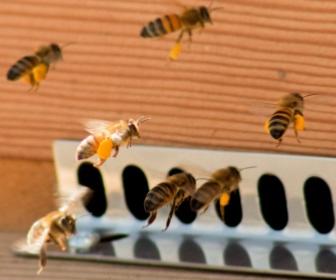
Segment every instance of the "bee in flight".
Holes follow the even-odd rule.
[[[181,42],[184,35],[186,32],[189,36],[189,40],[192,41],[192,33],[194,29],[199,28],[204,28],[206,23],[212,23],[210,15],[210,11],[214,10],[204,6],[196,7],[186,8],[184,12],[180,15],[174,14],[166,15],[149,22],[148,24],[143,27],[140,33],[140,37],[146,38],[159,37],[180,30],[180,33],[177,39],[175,44],[170,52],[169,58],[173,60],[177,59],[181,51]]]
[[[129,119],[128,122],[121,120],[117,122],[110,122],[97,120],[93,120],[86,123],[86,130],[91,134],[81,141],[77,148],[76,155],[77,160],[85,159],[97,154],[99,159],[95,166],[97,167],[102,165],[110,156],[115,157],[117,156],[121,145],[125,145],[130,148],[134,137],[140,138],[140,133],[139,128],[140,124],[150,119],[141,115],[137,120]]]
[[[196,181],[194,177],[189,173],[183,172],[169,176],[165,182],[162,182],[149,191],[144,201],[144,207],[146,212],[150,214],[146,227],[153,223],[157,215],[157,210],[167,204],[171,202],[171,208],[166,222],[166,226],[164,230],[167,230],[170,224],[171,219],[176,210],[186,198],[190,197],[194,192],[196,188]]]
[[[264,128],[265,132],[270,134],[275,140],[279,140],[277,146],[281,144],[283,136],[287,129],[288,129],[289,125],[293,123],[293,127],[296,139],[300,142],[298,131],[303,131],[305,127],[304,126],[304,117],[303,113],[304,105],[304,98],[314,94],[303,96],[298,93],[290,93],[279,100],[278,104],[278,108],[264,124]]]
[[[21,79],[31,85],[32,89],[37,89],[41,81],[45,79],[49,69],[50,65],[62,60],[62,49],[58,44],[52,43],[51,45],[45,46],[40,47],[33,55],[25,56],[18,60],[15,64],[11,66],[7,73],[7,79],[10,81],[15,81]]]
[[[208,208],[211,202],[219,198],[220,214],[223,219],[224,215],[224,208],[228,205],[230,198],[231,193],[238,189],[238,186],[241,180],[240,170],[235,167],[229,166],[229,167],[217,170],[211,175],[211,179],[209,180],[199,187],[191,197],[190,206],[192,210],[197,211],[203,210],[204,213]]]
[[[92,192],[89,188],[81,187],[78,191],[73,194],[65,205],[59,209],[51,212],[35,222],[31,227],[27,235],[27,246],[39,254],[39,268],[36,274],[40,274],[46,265],[47,261],[47,244],[53,242],[63,251],[67,250],[67,241],[76,231],[76,219],[73,213],[79,202],[83,201],[86,202],[91,196]]]

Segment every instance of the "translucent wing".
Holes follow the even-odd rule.
[[[33,224],[29,231],[27,235],[27,243],[29,247],[30,251],[34,252],[39,254],[39,268],[36,274],[40,274],[45,266],[46,266],[47,260],[46,250],[50,227],[46,225],[46,221],[44,219],[40,219]]]
[[[75,209],[83,203],[85,203],[91,196],[93,192],[92,191],[92,190],[87,187],[84,187],[82,186],[75,192],[74,193],[65,204],[59,210],[62,212],[66,212],[71,213],[75,211]]]
[[[46,241],[49,233],[49,226],[46,225],[46,220],[45,222],[43,218],[38,220],[33,224],[28,232],[27,237],[27,244],[35,251],[40,251],[43,245]]]
[[[111,134],[119,130],[119,131],[128,129],[128,125],[126,121],[122,120],[120,120],[116,122],[110,122],[103,120],[90,120],[85,122],[85,127],[87,132],[91,134],[103,133],[107,134]]]

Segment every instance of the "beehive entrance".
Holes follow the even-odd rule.
[[[335,160],[330,158],[256,153],[250,153],[141,146],[136,146],[131,149],[123,149],[117,159],[110,160],[99,170],[92,171],[101,176],[107,208],[101,218],[86,216],[78,221],[79,233],[71,242],[72,254],[63,256],[97,260],[97,254],[103,260],[143,263],[149,262],[159,265],[180,266],[184,267],[271,273],[313,277],[335,277],[334,261],[336,257],[333,202],[336,197],[332,190],[333,185]],[[207,178],[212,171],[229,165],[240,167],[253,166],[258,167],[242,172],[242,181],[232,205],[228,207],[224,221],[220,219],[214,203],[204,215],[190,216],[188,205],[175,216],[167,232],[162,232],[168,212],[166,208],[161,210],[154,224],[144,230],[146,215],[141,208],[146,191],[166,178],[167,174],[184,170],[189,172],[200,178]],[[57,141],[55,145],[55,157],[60,195],[64,196],[71,192],[81,180],[79,171],[89,164],[76,162],[72,156],[77,142]],[[129,237],[97,245],[97,238],[92,238],[102,233],[127,233]],[[329,219],[322,225],[316,222],[316,211],[322,211]],[[318,210],[317,204],[325,204]]]

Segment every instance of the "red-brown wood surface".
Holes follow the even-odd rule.
[[[214,24],[207,26],[203,33],[195,32],[190,48],[185,43],[179,62],[167,62],[167,54],[177,35],[173,34],[161,39],[144,39],[139,36],[142,25],[162,14],[182,12],[182,6],[208,5],[210,1],[160,1],[60,0],[56,1],[38,0],[13,0],[0,2],[0,121],[0,157],[52,160],[51,140],[62,138],[81,139],[86,135],[81,124],[82,119],[95,118],[111,120],[125,119],[142,115],[151,116],[152,120],[142,126],[143,137],[141,143],[253,150],[261,150],[335,156],[336,152],[336,117],[334,113],[336,102],[336,2],[324,0],[317,1],[301,0],[215,0],[213,6],[222,8],[212,13]],[[281,96],[293,91],[305,93],[314,92],[320,94],[307,100],[305,113],[307,130],[301,134],[302,143],[298,144],[290,130],[281,148],[277,148],[271,138],[263,132],[263,122],[273,109],[263,103],[275,103]],[[21,57],[32,53],[40,46],[51,42],[76,43],[64,49],[64,60],[51,70],[37,92],[28,92],[29,85],[6,81],[6,73],[11,64]]]

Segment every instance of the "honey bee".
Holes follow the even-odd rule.
[[[241,180],[240,170],[235,167],[229,166],[229,167],[217,170],[211,175],[211,179],[199,187],[191,197],[190,206],[194,211],[198,211],[203,210],[204,213],[208,208],[211,202],[215,200],[215,199],[219,199],[220,210],[220,214],[223,219],[224,215],[224,210],[225,206],[229,203],[231,193],[238,189],[238,186]]]
[[[274,139],[278,140],[277,146],[281,145],[283,135],[286,131],[291,123],[293,123],[293,125],[295,136],[298,142],[300,142],[298,131],[303,131],[305,127],[304,126],[304,118],[303,114],[304,104],[304,97],[297,93],[291,93],[281,98],[278,104],[278,108],[264,124],[264,128],[265,132],[270,134]]]
[[[172,217],[176,210],[187,197],[191,196],[194,192],[196,188],[196,181],[194,177],[189,173],[182,172],[174,175],[169,176],[166,181],[159,184],[149,191],[144,201],[144,207],[146,212],[151,214],[149,215],[147,226],[153,223],[156,218],[158,209],[171,202],[171,208],[166,222],[166,226],[164,230],[167,230],[170,224]]]
[[[41,81],[45,79],[49,69],[50,65],[56,63],[62,59],[62,49],[58,44],[52,43],[51,45],[45,46],[40,47],[33,55],[25,56],[18,60],[15,64],[11,66],[7,73],[7,79],[11,81],[15,81],[21,79],[24,81],[29,83],[32,87],[31,89],[37,89]]]
[[[105,121],[95,120],[87,122],[86,129],[91,134],[81,141],[77,148],[76,156],[77,160],[85,159],[97,154],[99,160],[95,163],[95,167],[101,166],[110,156],[115,157],[117,156],[121,145],[125,145],[130,148],[134,137],[140,138],[139,125],[144,122],[150,119],[141,115],[137,120],[131,119],[127,122],[123,120],[113,123]]]
[[[188,33],[190,42],[192,39],[192,31],[197,28],[204,28],[206,23],[211,23],[212,25],[212,20],[210,16],[210,8],[204,6],[188,8],[180,15],[174,14],[166,15],[149,22],[148,24],[143,27],[139,35],[144,38],[149,38],[162,36],[176,31],[181,30],[179,35],[174,46],[171,50],[170,55],[170,59],[175,60],[178,56],[181,50],[181,44],[180,44],[185,33]]]
[[[64,206],[57,210],[49,213],[34,223],[29,230],[27,236],[27,244],[30,248],[39,253],[39,268],[36,274],[40,274],[46,265],[47,261],[47,245],[52,242],[58,246],[64,252],[67,248],[67,241],[76,231],[76,217],[72,214],[80,201],[87,201],[93,192],[90,189],[82,186],[81,189],[74,193],[68,202]]]

